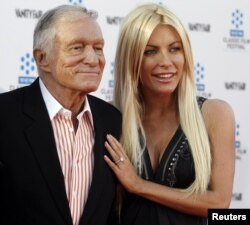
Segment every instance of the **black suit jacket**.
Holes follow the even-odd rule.
[[[40,90],[38,79],[28,87],[21,88],[7,93],[0,94],[0,206],[0,225],[72,225],[72,221],[68,202],[66,194],[63,175],[58,157],[52,128],[48,113]],[[106,134],[112,134],[119,139],[121,128],[121,115],[114,107],[102,100],[90,95],[88,97],[93,116],[95,133],[94,154],[94,166],[93,177],[86,205],[84,209],[83,215],[80,221],[80,225],[107,225],[115,195],[116,178],[102,157],[107,153],[104,144],[106,138]]]

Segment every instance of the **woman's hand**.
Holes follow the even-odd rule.
[[[111,135],[107,135],[107,141],[105,142],[105,146],[110,154],[111,158],[111,159],[107,156],[105,154],[104,158],[107,163],[113,171],[117,177],[120,182],[126,190],[132,193],[136,193],[140,188],[140,186],[143,182],[143,178],[142,180],[137,174],[134,168],[126,154],[125,151],[120,143]]]

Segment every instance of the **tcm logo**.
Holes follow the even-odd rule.
[[[205,91],[205,84],[203,83],[204,75],[204,70],[205,70],[204,66],[203,66],[199,63],[198,62],[195,66],[194,70],[195,70],[196,81],[196,85],[197,91],[203,91],[201,92]]]
[[[233,37],[244,37],[244,31],[242,30],[243,20],[243,13],[238,10],[239,9],[235,10],[232,14],[232,21],[231,19],[232,29],[230,31],[230,36]]]
[[[235,137],[235,143],[236,155],[236,159],[238,160],[242,160],[247,153],[247,149],[246,149],[243,147],[242,146],[240,139],[240,124],[238,123],[236,124]]]
[[[206,87],[204,82],[205,80],[204,81],[205,75],[205,67],[201,64],[199,62],[197,63],[196,64],[194,68],[196,83],[196,88],[199,95],[200,96],[207,98],[210,98],[211,97],[211,93],[206,92]]]
[[[110,67],[110,78],[108,79],[108,83],[106,87],[103,87],[100,91],[100,95],[101,93],[102,99],[103,99],[107,101],[112,101],[113,97],[114,80],[114,62],[111,62]]]
[[[229,36],[223,37],[223,41],[226,45],[226,50],[239,51],[244,51],[249,50],[250,39],[245,33],[243,27],[244,23],[243,19],[245,19],[244,16],[244,14],[238,9],[236,9],[236,10],[232,12],[230,21],[231,23],[229,31]]]
[[[236,141],[235,142],[235,147],[236,149],[241,147],[241,144],[239,140],[238,139],[240,135],[240,125],[238,124],[236,124],[235,137]]]
[[[108,84],[109,88],[113,88],[114,86],[114,62],[111,62],[111,68],[110,73],[112,77],[111,78],[110,80],[109,78]]]
[[[20,58],[21,65],[20,66],[20,70],[22,74],[18,77],[18,84],[27,85],[32,83],[36,78],[35,73],[36,75],[36,68],[35,61],[31,54],[30,53],[26,53],[25,55]]]
[[[83,0],[68,0],[69,3],[73,5],[82,5],[83,4]]]

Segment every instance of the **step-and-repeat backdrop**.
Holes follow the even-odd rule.
[[[194,52],[196,81],[199,94],[209,98],[220,98],[229,102],[234,109],[236,120],[236,140],[235,144],[236,164],[236,171],[231,208],[250,208],[250,144],[249,140],[250,126],[250,94],[248,86],[250,81],[250,0],[171,0],[163,0],[161,1],[150,1],[168,6],[180,17],[189,33]],[[141,0],[52,0],[9,0],[1,3],[0,12],[0,93],[31,84],[37,76],[37,71],[32,54],[32,42],[33,30],[38,18],[49,8],[62,4],[72,4],[83,5],[90,9],[98,10],[99,14],[98,20],[102,28],[106,44],[105,48],[106,66],[101,84],[98,91],[93,94],[107,101],[112,100],[114,55],[120,23],[125,15],[138,4],[150,2]]]

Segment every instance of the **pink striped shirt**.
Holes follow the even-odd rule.
[[[94,143],[94,136],[93,121],[91,112],[87,98],[86,97],[84,109],[77,117],[79,124],[76,132],[75,133],[71,117],[71,112],[60,105],[47,90],[44,90],[45,86],[41,87],[43,96],[50,115],[58,154],[64,178],[65,186],[71,212],[73,223],[74,225],[78,225],[81,217],[83,213],[91,183],[94,163],[92,150]],[[53,109],[49,106],[54,102]],[[57,107],[54,107],[56,103]],[[55,110],[56,108],[60,110]]]

